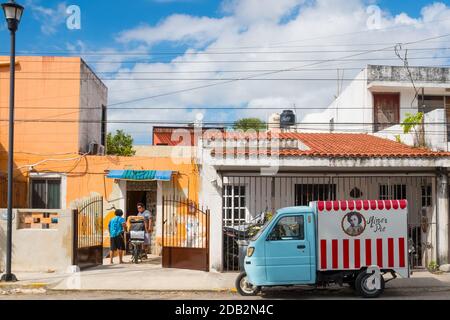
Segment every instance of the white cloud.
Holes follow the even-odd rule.
[[[164,41],[181,42],[185,43],[190,42],[197,45],[202,45],[216,39],[224,32],[233,28],[233,20],[228,18],[218,19],[206,17],[196,17],[180,14],[175,14],[170,16],[154,27],[145,25],[121,33],[118,38],[118,42],[126,43],[134,41],[137,42],[143,42],[149,45]]]
[[[108,81],[111,103],[161,95],[160,98],[143,100],[122,106],[157,107],[165,108],[192,107],[198,108],[223,106],[230,107],[248,106],[256,109],[236,111],[226,121],[243,116],[259,116],[265,119],[270,112],[263,107],[290,108],[296,104],[300,118],[316,110],[305,110],[304,108],[325,107],[333,100],[337,85],[337,68],[346,68],[344,78],[351,79],[367,64],[401,64],[393,50],[359,55],[350,60],[318,63],[318,60],[337,59],[368,50],[385,47],[389,44],[419,40],[450,32],[450,8],[443,3],[435,3],[423,8],[420,17],[413,18],[404,13],[393,15],[383,7],[379,30],[368,30],[367,22],[366,0],[323,0],[311,1],[281,0],[277,1],[261,0],[234,0],[224,2],[222,8],[227,13],[223,18],[201,17],[177,14],[169,16],[156,25],[139,26],[122,32],[117,40],[128,48],[151,51],[154,44],[166,42],[173,46],[190,44],[191,49],[167,63],[141,63],[134,65],[121,65],[119,77],[135,77],[136,81]],[[206,79],[245,78],[259,72],[223,73],[219,71],[244,70],[280,70],[300,67],[326,70],[288,72],[262,76],[264,78],[330,79],[326,80],[290,81],[241,81],[169,95],[164,94],[217,82],[210,80],[192,80],[198,78]],[[112,118],[123,119],[192,121],[196,112],[189,110],[178,110],[163,109],[155,110],[111,111]],[[448,60],[420,59],[413,58],[430,57],[443,52],[409,50],[410,65],[433,65],[446,64]],[[411,45],[410,49],[427,47],[438,48],[447,46],[449,38],[440,38],[432,41]],[[207,110],[207,121],[226,120],[226,114]],[[219,52],[236,52],[240,54],[216,54]],[[286,60],[277,62],[254,62],[261,61]],[[118,60],[126,61],[127,57],[123,56]],[[209,73],[197,73],[206,69]],[[176,72],[157,74],[153,72]],[[167,77],[173,80],[160,80]],[[237,63],[230,60],[242,61]]]
[[[67,4],[64,2],[58,4],[52,8],[44,6],[40,4],[39,0],[28,0],[26,4],[27,9],[31,10],[32,15],[37,21],[41,22],[41,32],[47,35],[52,35],[56,33],[58,29],[62,27],[65,23],[67,16],[66,14]]]

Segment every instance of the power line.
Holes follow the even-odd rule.
[[[360,52],[364,50],[349,49],[344,50],[307,50],[285,51],[204,51],[192,52],[188,51],[182,52],[159,52],[155,51],[139,52],[125,52],[121,53],[115,52],[94,51],[90,52],[80,52],[75,53],[70,51],[48,52],[20,52],[21,55],[29,54],[36,55],[53,55],[64,54],[65,57],[94,56],[150,56],[154,55],[159,56],[186,55],[231,55],[254,54],[288,54],[311,53],[337,53],[356,52]],[[450,47],[431,47],[429,48],[409,48],[410,51],[426,51],[445,50],[449,50]],[[9,54],[6,52],[0,52],[0,54]],[[390,50],[382,50],[386,52]]]
[[[192,121],[164,120],[138,120],[134,119],[124,120],[91,120],[93,119],[85,120],[63,119],[15,119],[16,122],[29,123],[39,122],[46,123],[99,123],[122,124],[126,123],[137,124],[152,124],[156,123],[175,124],[179,124],[190,125],[194,122]],[[381,123],[375,122],[340,122],[336,124],[343,125],[391,125],[389,126],[398,125],[402,125],[403,123],[391,122],[385,122]],[[201,124],[206,125],[230,125],[235,124],[235,121],[205,121]],[[330,122],[299,122],[294,125],[324,125],[328,126]],[[447,122],[425,122],[422,124],[437,125],[447,125]],[[264,124],[273,125],[280,125],[276,122],[267,122]],[[417,125],[423,123],[404,123],[405,125]],[[0,119],[0,122],[8,121],[8,119]]]
[[[184,107],[107,107],[107,110],[176,110],[281,110],[292,109],[289,107],[278,106],[270,107],[223,107],[219,106],[215,107],[188,106]],[[96,110],[100,110],[103,108],[101,106],[97,106],[91,107],[87,106],[75,107],[57,107],[51,106],[21,107],[19,106],[14,109],[31,110]],[[361,107],[357,106],[353,107],[349,106],[341,106],[337,107],[325,106],[303,106],[297,107],[296,105],[295,109],[304,110],[317,110],[321,109],[332,110],[364,110],[368,107]],[[416,110],[418,107],[411,107],[403,108],[402,106],[401,110]],[[0,109],[10,109],[7,107],[0,107]]]
[[[344,57],[342,58],[318,59],[283,59],[261,60],[213,60],[179,61],[170,61],[167,63],[174,64],[197,64],[220,63],[285,63],[308,62],[319,62],[342,61],[371,61],[375,60],[384,61],[391,61],[398,60],[398,58],[389,58],[375,57],[356,59],[349,59]],[[88,63],[97,64],[136,64],[143,63],[147,64],[156,63],[161,63],[161,61],[157,61],[150,59],[143,59],[141,60],[123,60],[125,61],[109,60],[87,61]],[[437,56],[427,56],[425,57],[416,57],[408,58],[413,60],[436,59],[449,59],[449,56],[435,57]],[[80,63],[73,61],[58,61],[58,63],[65,64],[76,63]],[[42,63],[42,61],[38,60],[27,60],[26,63]],[[365,54],[369,52],[365,51],[359,51],[360,54],[356,55]],[[382,51],[381,50],[370,50],[373,51]]]
[[[101,81],[231,81],[231,80],[235,81],[239,80],[240,81],[334,81],[338,80],[343,81],[367,81],[373,79],[356,78],[330,78],[332,77],[324,78],[257,78],[244,79],[236,78],[167,78],[159,77],[157,78],[102,78]],[[95,80],[97,79],[75,78],[20,78],[20,77],[15,80],[22,80],[31,81],[35,80],[58,81],[74,81],[79,80],[84,81],[91,80]],[[429,80],[413,79],[416,81],[426,83],[448,83],[450,80]],[[0,80],[6,80],[10,78],[0,77]],[[410,80],[398,81],[399,82],[410,82]]]

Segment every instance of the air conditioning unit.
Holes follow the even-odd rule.
[[[92,155],[105,155],[105,146],[102,145],[98,143],[94,142],[93,142],[89,144],[89,154]]]

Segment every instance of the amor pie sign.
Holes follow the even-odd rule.
[[[406,239],[407,229],[407,200],[362,200],[360,201],[320,201],[316,203],[318,221],[319,261],[320,270],[357,269],[367,266],[376,265],[382,269],[397,268],[405,268],[407,261]]]

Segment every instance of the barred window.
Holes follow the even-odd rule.
[[[31,179],[31,208],[36,209],[61,209],[61,179]]]
[[[242,185],[225,185],[223,190],[223,220],[225,225],[233,225],[243,223],[245,223],[246,219],[246,187]]]

